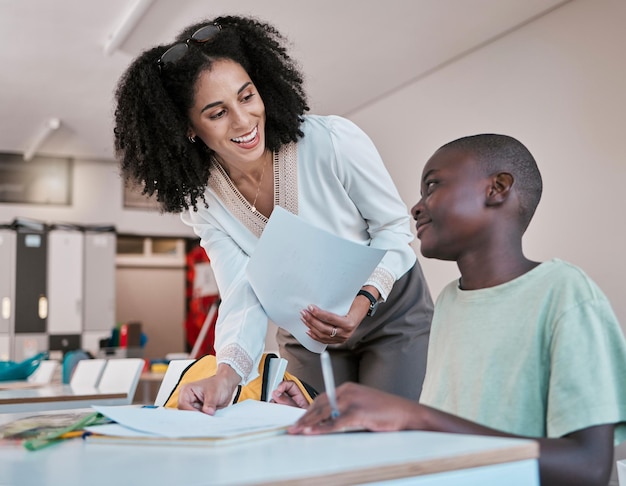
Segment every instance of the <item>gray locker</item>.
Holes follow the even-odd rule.
[[[16,237],[15,230],[5,226],[0,228],[0,360],[13,360],[13,355],[11,343],[14,332],[15,282]]]
[[[64,335],[73,334],[78,335],[82,332],[83,324],[83,284],[84,254],[84,234],[79,228],[64,228],[52,227],[48,233],[47,261],[48,265],[47,278],[48,306],[47,333],[51,335]]]
[[[86,229],[85,233],[84,258],[84,331],[105,331],[104,335],[115,327],[115,291],[116,279],[115,274],[116,234],[113,227],[98,229]]]
[[[31,357],[41,352],[48,350],[48,336],[44,333],[22,333],[14,336],[13,357],[14,361],[21,361]]]

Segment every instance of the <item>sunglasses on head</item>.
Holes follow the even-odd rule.
[[[200,28],[193,33],[190,38],[182,42],[175,44],[164,52],[156,62],[160,69],[168,64],[172,64],[177,62],[184,57],[189,48],[189,44],[192,40],[197,43],[204,43],[210,40],[221,30],[221,26],[214,24],[210,24]]]

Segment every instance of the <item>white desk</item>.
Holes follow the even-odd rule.
[[[105,392],[94,388],[74,388],[66,384],[55,384],[37,387],[8,389],[0,390],[0,413],[32,412],[89,407],[94,404],[103,405],[122,405],[130,403],[127,391],[120,392],[110,391]]]
[[[281,436],[218,447],[180,447],[96,444],[74,439],[32,453],[17,445],[0,445],[0,484],[12,485],[65,486],[136,485],[163,486],[182,485],[189,486],[243,484],[302,484],[335,485],[385,482],[392,485],[454,486],[538,486],[537,444],[533,441],[423,432],[396,432],[392,433],[354,433],[319,436]]]

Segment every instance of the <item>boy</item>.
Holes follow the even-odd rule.
[[[527,259],[522,252],[522,237],[538,204],[542,189],[541,177],[531,153],[519,141],[504,135],[486,134],[456,139],[437,150],[424,167],[420,201],[411,209],[424,257],[456,261],[462,278],[446,286],[437,300],[431,331],[426,376],[419,404],[351,383],[336,389],[340,417],[329,421],[330,411],[326,394],[317,399],[289,433],[315,434],[357,427],[375,431],[415,429],[500,436],[536,437],[540,445],[539,465],[541,484],[606,485],[612,469],[613,445],[626,438],[626,390],[619,384],[626,376],[626,345],[621,329],[604,294],[580,269],[556,259],[541,264]],[[289,383],[284,383],[274,398],[290,394]]]

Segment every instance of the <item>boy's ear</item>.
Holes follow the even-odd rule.
[[[514,180],[513,176],[509,173],[498,173],[491,177],[491,184],[487,196],[487,206],[495,206],[500,205],[507,200],[511,192],[513,186]]]

